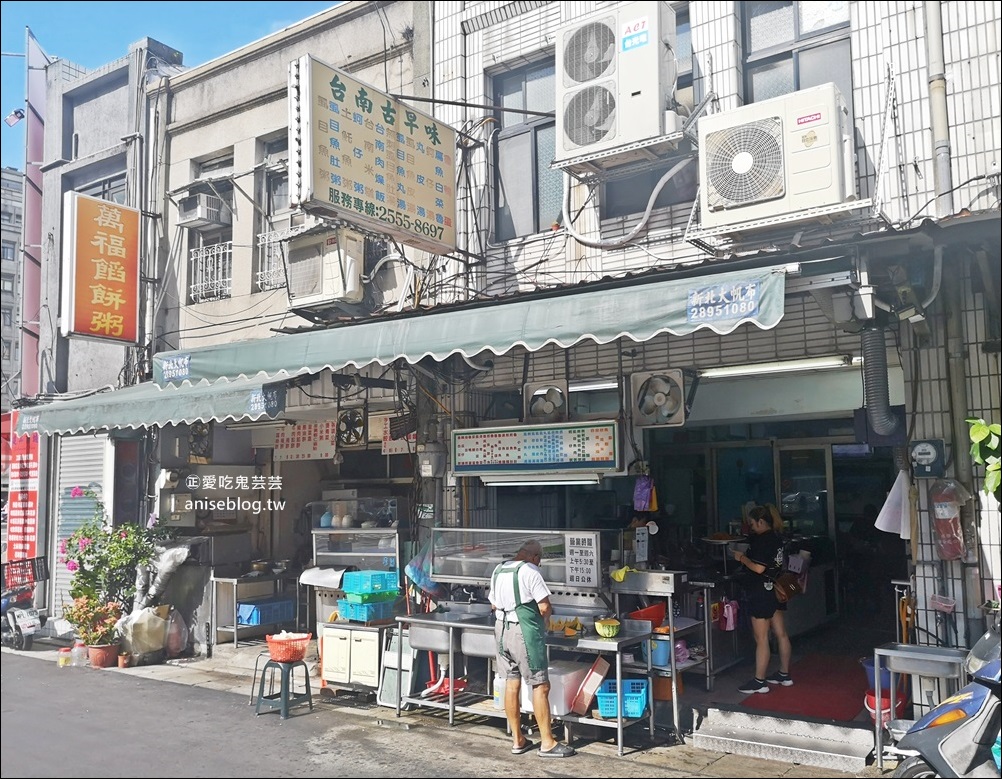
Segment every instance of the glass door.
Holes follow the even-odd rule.
[[[778,451],[778,469],[780,492],[780,511],[787,524],[788,532],[795,535],[819,537],[834,539],[835,535],[830,489],[831,477],[830,446],[779,446]]]

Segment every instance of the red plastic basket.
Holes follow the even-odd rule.
[[[666,603],[662,602],[648,607],[633,611],[629,615],[629,619],[640,620],[650,620],[655,628],[662,625],[666,616]]]
[[[271,659],[277,662],[296,662],[304,659],[306,650],[312,637],[312,633],[307,633],[304,637],[286,638],[270,635],[266,635],[267,642]]]

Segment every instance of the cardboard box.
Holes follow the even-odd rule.
[[[549,701],[551,714],[556,717],[569,714],[574,698],[590,669],[589,664],[563,660],[557,660],[550,663],[548,670],[550,685]],[[523,710],[529,712],[533,711],[532,694],[532,688],[523,682],[521,689],[521,705]]]
[[[586,715],[591,710],[591,705],[602,682],[605,678],[610,668],[610,663],[601,657],[597,657],[587,672],[577,691],[571,705],[571,711],[580,716]]]

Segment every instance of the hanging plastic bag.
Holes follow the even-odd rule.
[[[633,501],[635,511],[647,512],[649,509],[651,498],[651,493],[653,489],[653,479],[648,475],[639,475],[635,483]]]
[[[934,536],[939,557],[944,560],[956,560],[965,558],[967,553],[961,523],[961,506],[973,497],[960,483],[953,479],[937,479],[929,487],[929,500],[932,507]]]

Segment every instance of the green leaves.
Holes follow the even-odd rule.
[[[998,501],[1002,479],[1002,474],[1000,474],[1000,439],[1002,439],[1002,426],[998,423],[988,423],[984,419],[971,417],[965,420],[969,425],[969,437],[972,443],[970,452],[973,462],[985,466],[985,475],[982,490],[987,494],[992,494]]]

